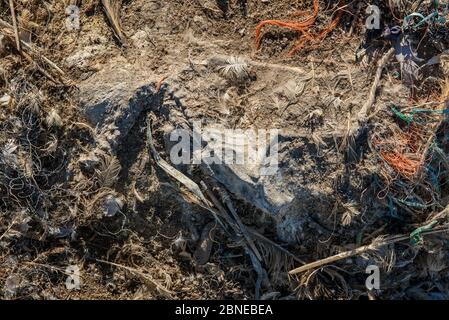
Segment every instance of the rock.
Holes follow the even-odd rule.
[[[94,149],[87,154],[82,154],[78,160],[78,161],[83,168],[89,171],[93,172],[94,168],[99,164],[100,160],[98,156],[100,152],[98,149]]]
[[[142,49],[151,45],[150,41],[148,40],[149,38],[150,30],[141,30],[137,32],[131,37],[131,40],[135,48]]]
[[[105,141],[105,148],[109,144],[112,150],[115,150],[117,146],[128,133],[136,121],[143,110],[152,104],[153,100],[153,91],[149,84],[149,80],[139,75],[133,67],[121,61],[110,64],[102,70],[86,80],[79,85],[80,95],[80,106],[82,111],[90,123],[98,128],[100,135]]]
[[[65,61],[68,67],[72,67],[85,68],[89,66],[91,59],[100,54],[106,50],[106,47],[103,45],[90,45],[92,46],[87,46],[80,50],[75,52],[74,54],[66,58]]]
[[[6,94],[1,97],[0,98],[0,106],[3,107],[9,107],[11,104],[12,103],[12,99],[10,95]]]
[[[104,216],[109,217],[113,217],[122,209],[124,204],[122,199],[121,198],[110,195],[108,195],[104,203]]]

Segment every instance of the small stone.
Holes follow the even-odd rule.
[[[112,217],[116,215],[122,209],[124,204],[122,199],[109,195],[106,199],[104,205],[104,215],[107,217]]]
[[[0,98],[0,106],[4,107],[9,106],[11,105],[12,101],[12,99],[10,95],[6,94],[1,97]],[[0,49],[1,51],[1,47]]]

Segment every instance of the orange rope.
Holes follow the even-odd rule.
[[[429,137],[430,131],[423,126],[415,124],[410,124],[405,132],[394,130],[389,138],[384,138],[382,139],[376,138],[372,141],[373,145],[378,149],[381,157],[393,170],[407,179],[412,180],[417,177],[425,162],[426,144]],[[384,171],[383,176],[387,177],[388,173]],[[391,180],[391,177],[385,180]]]
[[[289,53],[289,55],[293,55],[302,49],[305,45],[307,41],[322,41],[332,30],[336,28],[343,14],[343,10],[339,9],[337,14],[330,24],[323,30],[317,34],[311,34],[309,30],[313,25],[315,23],[320,9],[318,0],[314,0],[314,6],[312,14],[303,21],[299,22],[295,21],[269,20],[266,20],[259,23],[256,28],[256,48],[260,50],[261,42],[261,32],[263,28],[267,25],[274,25],[287,28],[296,31],[300,32],[302,34],[299,38],[296,45],[294,47]],[[344,5],[345,0],[340,0],[339,5],[340,6]],[[306,12],[302,11],[295,15],[302,15]]]
[[[421,160],[417,160],[411,159],[403,154],[395,151],[389,152],[381,151],[380,153],[385,161],[396,171],[402,174],[405,178],[411,179],[416,176],[423,164]]]

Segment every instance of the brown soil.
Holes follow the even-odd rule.
[[[305,200],[298,215],[307,215],[307,223],[295,243],[283,241],[276,232],[275,219],[238,198],[233,199],[244,222],[307,262],[313,261],[370,242],[379,235],[411,232],[447,204],[447,187],[441,187],[439,204],[403,218],[386,220],[384,213],[390,204],[373,183],[380,164],[370,152],[361,162],[350,163],[340,149],[348,129],[349,120],[366,101],[379,59],[388,43],[380,42],[371,60],[355,61],[355,54],[364,38],[359,21],[346,15],[336,29],[314,49],[308,48],[291,57],[287,55],[297,39],[297,33],[276,27],[265,27],[261,50],[255,51],[255,27],[261,20],[289,18],[294,11],[312,9],[312,0],[159,1],[137,0],[123,1],[120,20],[129,45],[123,47],[115,37],[99,0],[79,0],[81,30],[69,31],[65,28],[66,8],[71,1],[50,0],[44,5],[36,1],[15,1],[19,15],[28,12],[20,23],[29,25],[33,44],[65,71],[64,84],[55,84],[19,54],[11,42],[0,55],[0,93],[14,96],[15,102],[0,109],[0,148],[15,138],[21,143],[19,157],[20,167],[11,181],[0,176],[0,293],[0,297],[18,299],[254,299],[257,275],[246,252],[217,226],[208,263],[199,266],[194,257],[204,229],[214,220],[208,211],[185,199],[184,189],[157,167],[146,146],[146,115],[142,115],[118,148],[116,157],[104,160],[106,169],[116,162],[120,169],[109,186],[98,186],[99,173],[79,165],[79,156],[94,148],[95,134],[79,108],[77,86],[102,70],[115,65],[126,66],[140,79],[180,96],[187,92],[184,102],[191,118],[234,128],[281,128],[291,139],[291,150],[301,150],[300,154],[291,154],[300,163],[292,169],[296,184],[304,187]],[[371,256],[354,257],[319,272],[311,271],[296,278],[288,278],[287,272],[299,263],[266,263],[271,284],[263,287],[262,296],[287,299],[305,298],[356,299],[367,297],[364,268],[367,261],[379,261],[384,271],[391,267],[394,259],[412,262],[389,272],[388,288],[376,295],[383,298],[403,298],[410,287],[416,297],[423,292],[447,292],[447,277],[440,275],[447,270],[447,244],[439,238],[417,253],[407,244],[386,247]],[[384,85],[377,97],[375,119],[393,118],[383,107],[393,100],[400,104],[409,105],[410,93],[396,77],[398,64],[393,62],[386,68]],[[251,80],[237,85],[210,69],[208,61],[217,57],[242,57],[251,62]],[[108,192],[120,195],[124,203],[121,213],[111,218],[103,217],[99,200]],[[82,284],[79,290],[67,290],[67,266],[79,266]],[[327,26],[338,1],[320,1],[322,8],[316,25]],[[156,119],[154,130],[157,148],[163,156],[164,119]],[[439,87],[433,82],[417,91],[418,97],[439,97]],[[285,90],[305,81],[306,88],[299,98],[290,98]],[[0,18],[11,23],[7,0],[0,3]],[[59,115],[61,125],[50,125],[48,118],[53,111]],[[436,51],[428,46],[421,54],[430,57]],[[71,232],[67,235],[52,229],[62,226]],[[232,98],[227,104],[220,99],[225,93]],[[442,79],[441,70],[434,69],[435,77]],[[293,67],[290,71],[280,71],[279,66]],[[411,280],[395,281],[409,274]]]

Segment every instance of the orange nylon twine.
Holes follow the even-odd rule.
[[[259,23],[256,28],[256,48],[260,50],[262,34],[261,33],[262,29],[267,25],[273,25],[287,28],[301,33],[302,34],[299,38],[295,46],[290,50],[289,55],[293,55],[302,49],[308,41],[321,41],[334,29],[335,29],[339,22],[343,13],[343,10],[339,9],[336,15],[330,24],[325,29],[318,33],[314,34],[310,33],[310,29],[316,21],[320,9],[318,0],[314,0],[313,6],[313,11],[310,16],[301,22],[295,21],[270,20],[266,20]],[[339,0],[339,6],[344,6],[345,0]],[[294,14],[298,16],[305,14],[305,10]]]
[[[395,151],[389,152],[381,151],[381,154],[384,160],[397,172],[398,172],[408,179],[411,179],[415,177],[421,168],[423,164],[421,160],[415,160],[408,157],[400,153]]]
[[[413,124],[412,123],[406,132],[395,131],[391,137],[387,139],[385,138],[381,140],[377,139],[373,140],[373,145],[382,149],[379,152],[384,161],[396,172],[400,174],[407,179],[412,180],[417,177],[425,162],[425,146],[429,133],[423,127]]]

